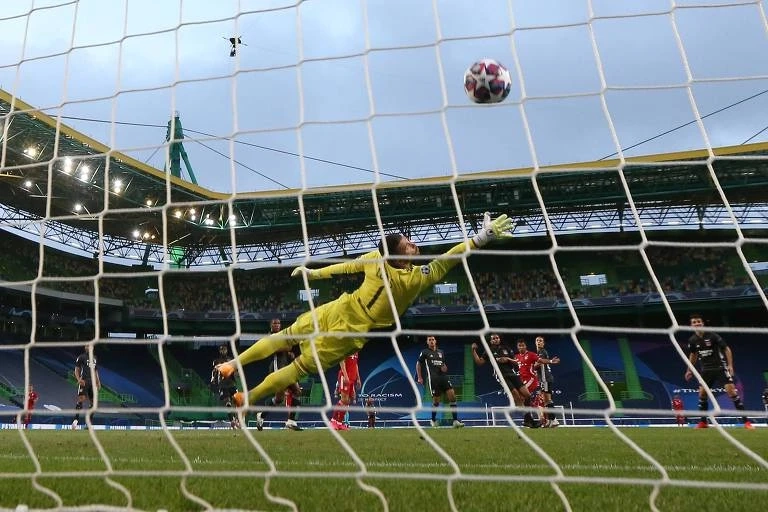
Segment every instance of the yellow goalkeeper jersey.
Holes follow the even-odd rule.
[[[382,262],[382,256],[377,249],[348,262],[330,265],[316,271],[314,278],[327,278],[339,274],[365,273],[365,278],[360,287],[352,293],[348,305],[356,311],[345,312],[337,311],[339,315],[348,316],[350,320],[363,318],[367,319],[370,328],[388,327],[394,323],[395,319],[404,313],[421,292],[443,279],[449,270],[461,261],[460,255],[469,248],[474,249],[474,244],[471,240],[467,243],[461,242],[427,265],[413,265],[403,269],[393,267]],[[386,273],[395,307],[393,312],[382,275],[382,268]]]

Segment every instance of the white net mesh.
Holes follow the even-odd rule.
[[[2,222],[0,402],[5,451],[0,456],[0,509],[116,509],[379,510],[502,510],[532,505],[562,509],[743,509],[766,500],[767,445],[763,426],[768,402],[764,362],[766,241],[766,130],[768,20],[765,1],[495,1],[483,2],[382,0],[111,2],[7,2],[0,7],[0,78]],[[319,320],[319,307],[360,286],[362,276],[343,275],[321,282],[289,277],[294,266],[340,262],[374,250],[384,234],[400,231],[422,248],[414,264],[425,264],[477,234],[484,211],[513,217],[515,239],[453,256],[456,265],[386,329],[371,331],[360,355],[361,385],[348,412],[349,433],[332,429],[337,368],[301,378],[302,391],[291,396],[302,432],[282,428],[293,420],[283,404],[260,400],[234,415],[210,380],[212,363],[247,351],[277,317],[285,328],[307,309]],[[552,362],[554,407],[541,410],[493,378],[507,362],[487,356],[477,365],[494,332],[511,348],[542,335]],[[725,339],[735,388],[688,361],[689,314],[697,312]],[[459,82],[469,64],[488,56],[510,68],[514,87],[505,102],[491,106],[470,104]],[[413,371],[428,335],[437,338],[458,403],[457,417],[445,399],[438,411]],[[270,371],[271,354],[257,362],[239,361],[237,387],[253,389]],[[557,421],[568,428],[524,428],[526,412],[543,426]],[[395,308],[398,292],[386,281],[379,293]],[[706,382],[707,410],[699,410],[699,382]],[[317,344],[325,324],[318,324],[307,338]],[[708,430],[653,428],[694,425]]]

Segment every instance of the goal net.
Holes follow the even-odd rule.
[[[151,1],[29,0],[0,6],[1,225],[0,304],[0,509],[133,510],[506,510],[530,506],[563,510],[741,510],[768,499],[768,386],[766,331],[768,128],[763,112],[768,111],[768,24],[765,1],[691,0],[640,2],[549,0],[459,2],[449,0]],[[512,77],[511,94],[498,104],[473,104],[463,89],[464,70],[485,57],[505,65]],[[404,239],[362,264],[316,280],[315,270],[373,253],[390,233],[400,233],[413,243],[404,262]],[[476,247],[486,214],[512,218],[511,236]],[[274,364],[290,369],[321,365],[321,372],[297,372],[297,386],[284,393]],[[342,358],[358,349],[359,377],[345,390]],[[405,274],[426,284],[417,299],[402,305]],[[381,285],[367,304],[354,291],[377,280]],[[228,380],[213,368],[235,356],[236,373]],[[389,305],[390,327],[371,308],[378,299]]]

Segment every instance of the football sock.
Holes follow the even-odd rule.
[[[458,419],[457,412],[457,403],[455,402],[451,402],[450,405],[450,407],[452,415],[453,420],[457,420]]]
[[[704,398],[705,399],[699,399],[698,406],[698,410],[703,411],[707,411],[708,409],[708,399]],[[706,423],[707,421],[707,416],[702,416],[700,421]]]
[[[734,405],[737,410],[744,410],[745,408],[738,394],[734,395],[736,396],[731,397],[731,399]],[[744,417],[743,415],[742,420],[745,424],[748,420],[748,419],[745,415]]]

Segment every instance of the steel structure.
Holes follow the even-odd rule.
[[[2,226],[34,234],[51,243],[66,245],[88,253],[154,264],[211,265],[277,262],[307,257],[334,256],[364,251],[376,246],[381,231],[400,230],[422,245],[445,243],[473,233],[485,211],[510,213],[517,221],[516,234],[523,236],[546,235],[545,211],[555,234],[595,232],[604,233],[650,229],[681,229],[735,228],[715,182],[719,183],[741,229],[768,229],[768,204],[764,190],[768,184],[768,143],[741,146],[643,157],[622,162],[604,161],[534,169],[507,170],[461,176],[457,181],[429,179],[315,189],[228,195],[211,191],[148,166],[83,135],[0,90],[0,117],[4,126],[0,185]]]

